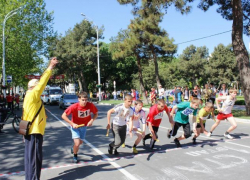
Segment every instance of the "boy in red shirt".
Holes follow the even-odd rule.
[[[88,101],[88,94],[85,92],[80,92],[78,95],[78,100],[79,102],[72,105],[68,107],[62,115],[62,118],[71,125],[71,129],[72,137],[74,144],[73,149],[71,149],[72,153],[74,154],[73,159],[73,160],[76,164],[78,161],[77,157],[77,153],[79,149],[79,146],[83,143],[83,139],[85,139],[86,132],[87,128],[85,127],[91,126],[98,115],[98,111],[94,104],[89,102]],[[71,113],[72,115],[72,119],[71,121],[68,117]],[[93,118],[91,118],[91,113],[95,114],[94,115]],[[81,126],[79,125],[84,125],[85,126]]]
[[[169,121],[171,124],[175,124],[174,123],[167,107],[165,104],[165,103],[164,99],[160,99],[155,105],[151,107],[147,118],[147,124],[151,133],[147,134],[144,138],[143,141],[143,145],[145,145],[145,140],[150,139],[151,139],[150,145],[150,149],[153,150],[155,142],[158,137],[157,133],[163,116],[163,112],[165,109],[167,116],[168,114]]]

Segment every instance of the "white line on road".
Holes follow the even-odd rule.
[[[128,178],[132,180],[139,180],[127,171],[121,167],[121,166],[114,162],[110,162],[109,159],[109,157],[107,156],[101,151],[93,145],[86,140],[85,139],[83,140],[86,144],[86,145],[90,146],[93,150],[103,157],[103,158],[108,160],[108,162],[116,168]],[[66,127],[70,130],[70,128],[65,122],[60,119],[47,109],[46,110],[53,116]]]

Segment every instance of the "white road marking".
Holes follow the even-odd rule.
[[[100,155],[105,159],[107,159],[109,163],[119,170],[122,173],[128,178],[132,180],[139,180],[127,171],[121,167],[121,166],[114,162],[110,162],[109,159],[109,157],[107,156],[101,151],[93,145],[86,140],[83,140],[86,144],[87,145],[89,146]],[[46,110],[53,116],[66,127],[70,130],[70,128],[65,122],[60,119],[47,109]]]

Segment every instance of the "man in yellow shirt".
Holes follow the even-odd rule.
[[[52,74],[52,70],[58,62],[55,57],[51,59],[48,67],[43,74],[40,80],[34,79],[30,80],[28,84],[28,90],[25,97],[23,105],[23,113],[22,120],[32,121],[35,116],[36,116],[29,130],[28,136],[24,136],[25,140],[25,179],[28,180],[40,179],[41,170],[42,166],[42,149],[43,137],[45,129],[46,123],[46,118],[45,109],[46,108],[42,107],[39,113],[38,112],[43,103],[40,97],[45,88],[47,83],[49,79]],[[37,112],[38,114],[36,117]]]

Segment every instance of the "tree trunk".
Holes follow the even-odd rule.
[[[85,79],[83,73],[84,72],[80,72],[80,78],[78,78],[78,80],[80,91],[84,91],[87,92],[87,89]]]
[[[240,74],[240,83],[242,86],[246,107],[247,116],[248,115],[250,115],[250,69],[249,56],[246,48],[243,41],[243,19],[242,4],[241,0],[234,0],[232,1],[233,13],[233,21],[232,34],[232,38],[233,50],[236,56],[237,64]]]
[[[147,105],[149,104],[148,101],[147,97],[146,97],[144,84],[143,79],[142,72],[141,61],[139,57],[137,57],[138,74],[140,84],[140,88],[142,93],[143,103]]]
[[[157,86],[156,90],[157,88],[159,93],[159,86],[161,85],[159,75],[158,64],[156,54],[154,52],[154,48],[152,45],[151,49],[152,55],[153,53],[153,58],[155,69],[155,73],[157,85]]]

